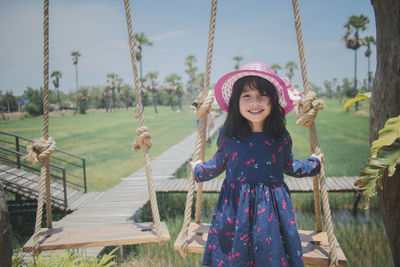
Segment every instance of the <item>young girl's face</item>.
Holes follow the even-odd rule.
[[[249,86],[246,83],[240,96],[239,103],[239,109],[240,113],[244,118],[248,120],[252,128],[253,132],[259,132],[263,131],[264,120],[268,117],[271,112],[270,98],[266,95],[262,94],[256,89]]]

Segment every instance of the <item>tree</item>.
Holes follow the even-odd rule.
[[[141,92],[142,90],[143,85],[142,66],[142,50],[143,46],[150,46],[154,45],[149,41],[146,36],[145,33],[141,32],[143,33],[137,33],[134,35],[135,45],[136,56],[138,61],[139,61],[140,71],[140,80]]]
[[[107,100],[109,104],[109,98],[111,97],[112,102],[111,111],[116,108],[115,103],[117,99],[118,95],[116,94],[119,92],[121,84],[123,80],[123,79],[118,76],[119,75],[114,73],[111,73],[107,74],[107,83],[109,84],[108,86],[110,90],[106,92],[107,94]],[[106,104],[106,112],[108,112],[108,109]]]
[[[86,110],[88,109],[89,93],[89,88],[85,87],[82,87],[78,92],[78,105],[80,114],[86,114]]]
[[[277,75],[278,75],[278,70],[281,70],[283,68],[278,64],[272,64],[271,66],[271,70],[272,68]]]
[[[156,113],[158,113],[157,108],[157,96],[158,86],[156,80],[158,76],[158,72],[149,72],[145,77],[147,78],[145,79],[150,81],[150,83],[146,88],[146,90],[152,93],[152,100],[155,112]]]
[[[195,90],[201,91],[203,88],[205,80],[205,75],[204,73],[200,73],[196,75],[194,82]]]
[[[51,77],[54,78],[53,81],[52,80],[54,86],[57,93],[57,97],[58,109],[60,110],[61,107],[60,102],[59,85],[59,80],[62,76],[62,73],[60,71],[56,70],[51,73]]]
[[[196,75],[197,67],[193,66],[193,65],[197,60],[195,56],[194,55],[190,55],[186,57],[185,64],[188,68],[184,71],[189,75],[189,84],[190,92],[192,95],[195,90],[194,86],[195,80]]]
[[[234,67],[234,69],[238,70],[240,65],[240,63],[243,59],[243,57],[241,56],[235,56],[234,55],[233,60],[237,62],[236,63]]]
[[[375,45],[376,43],[375,38],[372,36],[366,36],[365,38],[364,36],[363,44],[368,47],[367,48],[364,54],[368,59],[368,80],[368,89],[370,92],[371,88],[372,77],[372,73],[370,70],[370,63],[371,49],[371,45]]]
[[[8,112],[6,113],[10,113],[18,110],[18,106],[17,99],[13,94],[13,92],[9,91],[7,91],[4,95],[0,93],[0,104],[2,108],[2,110]]]
[[[298,68],[297,64],[293,61],[290,61],[286,63],[285,68],[285,69],[289,71],[286,74],[288,77],[290,81],[291,83],[292,81],[292,79],[294,75],[294,70],[297,70]]]
[[[0,266],[11,266],[12,261],[13,243],[11,228],[8,211],[2,184],[0,180],[0,230],[1,234],[0,243]]]
[[[175,102],[173,98],[174,94],[173,93],[177,94],[175,93],[179,90],[180,85],[178,82],[182,77],[174,73],[165,78],[165,81],[167,84],[165,88],[169,96],[170,100],[170,104],[172,109],[175,110]],[[178,95],[180,106],[181,109],[181,100],[183,93],[179,98],[179,93],[176,95]]]
[[[73,61],[73,65],[75,65],[76,87],[76,107],[74,112],[74,116],[77,112],[78,106],[78,89],[79,91],[78,82],[78,60],[81,55],[79,51],[75,51],[71,52],[72,59]]]
[[[400,2],[397,0],[371,0],[375,12],[376,30],[377,65],[375,78],[373,82],[371,99],[370,104],[370,143],[378,138],[378,132],[384,125],[388,118],[392,118],[400,115],[400,75],[399,68],[400,70],[400,22],[399,18],[400,10]],[[400,168],[397,168],[395,174],[389,179],[382,179],[382,188],[378,188],[378,196],[381,212],[394,262],[394,266],[400,266],[400,229],[399,225],[400,219],[400,211],[399,207],[400,199]]]
[[[347,48],[354,50],[355,57],[354,64],[354,86],[356,93],[358,92],[357,87],[357,51],[363,44],[363,39],[359,37],[359,31],[365,31],[369,22],[369,18],[361,14],[360,16],[353,15],[348,18],[348,20],[344,26],[345,29],[346,27],[346,32],[342,39],[345,43]],[[358,110],[358,103],[356,103],[356,110]],[[352,35],[354,31],[353,39],[349,37]]]

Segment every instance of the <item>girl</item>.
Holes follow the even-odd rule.
[[[285,127],[285,115],[294,107],[288,95],[284,81],[280,78],[265,64],[256,62],[245,65],[240,69],[223,76],[218,82],[215,88],[216,99],[221,108],[228,113],[223,127],[220,131],[217,142],[218,150],[209,162],[191,164],[196,182],[207,181],[226,171],[226,175],[211,222],[202,265],[211,266],[303,266],[301,245],[295,222],[294,210],[288,188],[284,181],[283,173],[296,177],[314,176],[319,173],[321,157],[314,155],[306,160],[293,160],[291,137]]]

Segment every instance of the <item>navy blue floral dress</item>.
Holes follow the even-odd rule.
[[[306,160],[293,160],[292,149],[292,143],[290,135],[286,130],[283,139],[273,139],[261,132],[255,132],[245,139],[241,140],[224,136],[221,129],[217,142],[218,149],[214,156],[207,162],[195,166],[194,175],[196,181],[201,182],[209,180],[217,176],[226,170],[226,175],[211,222],[202,265],[209,266],[258,266],[304,266],[300,241],[296,226],[293,206],[288,188],[284,181],[283,173],[296,177],[314,176],[320,172],[320,163],[318,159],[311,157]]]

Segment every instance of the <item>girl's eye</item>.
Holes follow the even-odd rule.
[[[242,95],[242,97],[250,97],[250,95],[248,94],[244,94],[246,95]]]

